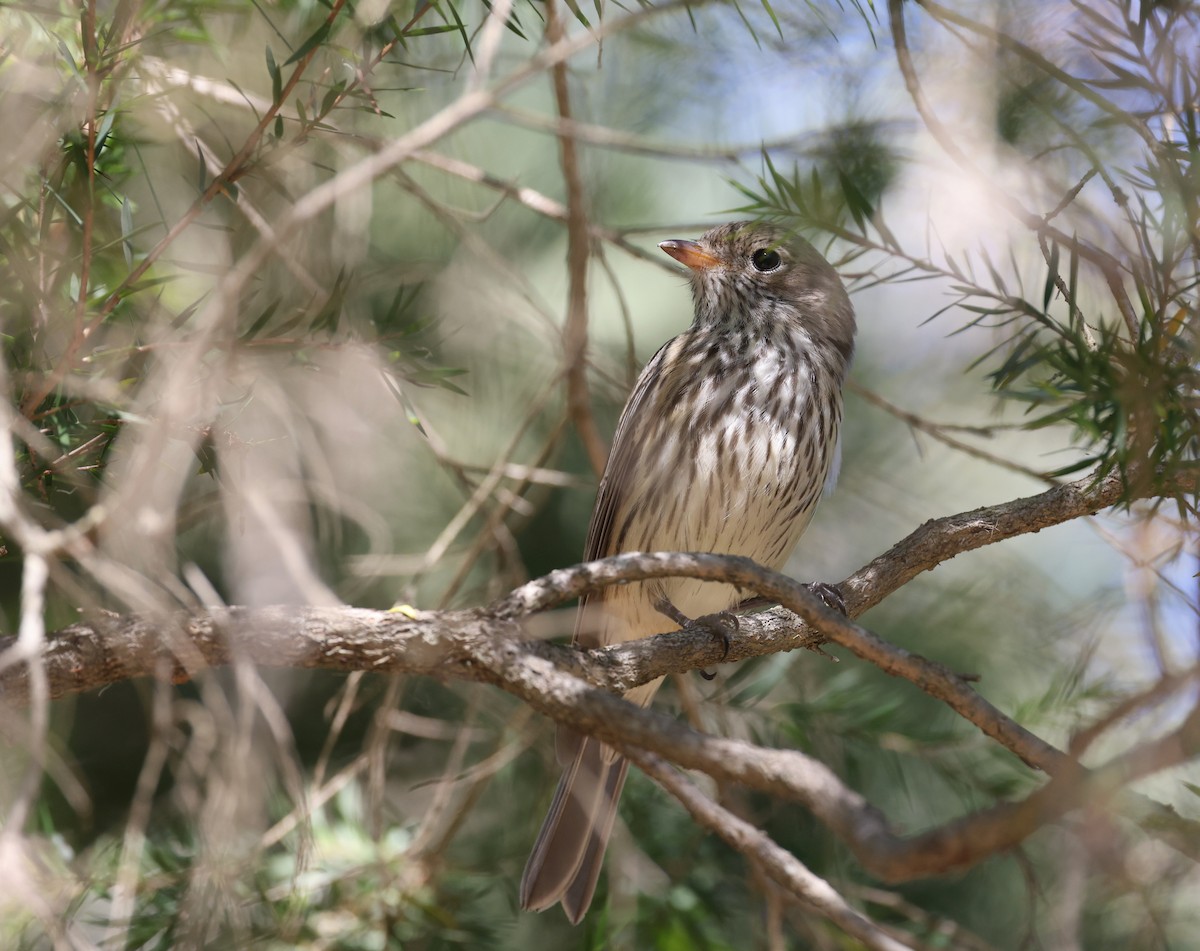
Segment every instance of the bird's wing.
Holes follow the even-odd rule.
[[[822,489],[822,496],[832,495],[839,477],[842,460],[842,438],[839,430],[834,446],[827,476]]]
[[[648,408],[659,402],[654,395],[667,383],[661,369],[669,350],[681,340],[677,337],[664,344],[646,365],[636,383],[616,428],[609,457],[599,487],[584,545],[584,560],[589,561],[615,554],[611,547],[614,522],[628,494],[632,479],[646,449],[645,441],[630,435],[638,430],[648,431],[644,418]],[[584,621],[586,605],[592,600],[604,600],[601,594],[581,597],[573,643],[586,648],[602,646],[596,631],[589,631]]]

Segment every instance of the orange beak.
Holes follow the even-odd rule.
[[[693,241],[673,239],[661,242],[659,246],[665,253],[694,271],[702,271],[715,267],[720,263],[718,258],[702,250],[699,244]]]

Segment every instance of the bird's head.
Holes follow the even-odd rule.
[[[847,364],[853,351],[855,324],[853,309],[839,275],[808,241],[776,225],[760,222],[736,222],[712,228],[697,240],[668,240],[658,245],[663,251],[689,268],[694,294],[697,325],[713,329],[772,335],[782,330],[807,336],[817,345],[834,348]]]

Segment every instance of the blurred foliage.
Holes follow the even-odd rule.
[[[477,603],[525,576],[570,561],[581,548],[591,475],[554,399],[536,388],[558,372],[557,309],[541,299],[561,273],[559,219],[533,210],[562,199],[554,140],[549,135],[459,129],[430,162],[411,161],[372,184],[363,209],[351,196],[292,235],[270,230],[303,197],[453,102],[487,55],[494,69],[519,67],[542,48],[543,4],[517,3],[498,49],[485,49],[487,2],[120,3],[0,8],[0,115],[30,135],[6,145],[0,176],[0,328],[22,485],[29,508],[48,527],[77,520],[112,488],[112,465],[157,409],[148,383],[171,351],[200,343],[201,378],[227,361],[244,373],[183,436],[187,471],[157,585],[177,596],[176,562],[196,569],[222,597],[279,550],[228,551],[271,534],[229,495],[247,448],[322,443],[265,474],[267,495],[288,496],[281,470],[314,487],[297,499],[318,581],[358,605]],[[0,899],[0,945],[25,949],[69,946],[67,933],[110,947],[730,949],[767,946],[769,925],[756,873],[641,776],[632,775],[607,876],[583,926],[515,911],[515,885],[555,772],[549,728],[530,724],[517,703],[474,687],[282,674],[253,690],[232,671],[171,688],[126,685],[55,706],[54,774],[21,842],[43,904]],[[1070,23],[1070,47],[1039,46],[1034,4],[950,26],[975,38],[994,72],[976,123],[1020,161],[1025,188],[996,200],[1027,201],[1042,224],[1010,243],[1002,232],[964,253],[889,224],[895,189],[916,164],[909,119],[835,115],[810,135],[762,152],[762,175],[734,177],[746,214],[784,219],[837,250],[857,289],[929,279],[949,296],[937,320],[973,333],[968,356],[1025,434],[1079,450],[1045,475],[1119,472],[1190,510],[1195,498],[1162,487],[1197,463],[1197,268],[1200,228],[1197,13],[1194,3],[1053,5]],[[699,705],[727,734],[810,752],[913,832],[1032,790],[1028,768],[939,704],[860,664],[781,654],[724,672]],[[1019,561],[987,562],[978,579],[939,576],[871,615],[881,636],[975,672],[1024,725],[1057,742],[1124,694],[1119,678],[1094,673],[1091,639],[1111,605],[1060,609],[1041,569]],[[960,876],[883,891],[807,813],[756,794],[722,789],[726,802],[882,921],[930,947],[982,947],[954,937],[960,927],[999,948],[1048,946],[1069,829],[1057,828]],[[690,42],[740,43],[801,62],[824,33],[882,70],[892,62],[874,4],[763,3],[690,10],[570,68],[583,120],[592,86],[619,71],[625,91],[610,108],[617,130],[655,135],[691,91],[710,110],[725,61],[695,63]],[[1081,942],[1090,949],[1197,947],[1186,860],[1155,852],[1138,830],[1108,819],[1087,830]],[[909,434],[867,419],[848,435],[844,517],[815,548],[874,552],[884,538],[863,471],[896,471]],[[669,149],[666,173],[631,172],[628,156],[654,150],[639,138],[619,158],[589,151],[586,170],[597,223],[645,222],[678,211],[664,193],[686,179]],[[67,560],[56,574],[47,623],[66,624],[79,608],[126,603]],[[853,948],[832,926],[786,901],[779,912],[789,948]],[[227,310],[202,323],[222,278],[264,240],[280,245]],[[598,418],[611,422],[624,397],[623,351],[593,354]],[[167,747],[151,788],[142,849],[129,813],[154,736]],[[0,607],[15,618],[21,552],[5,538]],[[125,936],[105,936],[110,913],[130,882],[131,926]],[[582,26],[610,24],[624,8],[567,3]],[[269,834],[319,791],[330,797],[287,834]],[[605,257],[609,292],[617,312],[628,276]],[[15,749],[0,771],[5,797],[26,764]],[[170,690],[171,722],[151,723],[155,690]],[[392,505],[353,496],[361,469]],[[356,402],[336,400],[373,373],[382,383]],[[332,356],[364,350],[379,362],[336,364]],[[362,428],[351,452],[328,431]],[[755,96],[778,106],[770,69]],[[323,430],[313,420],[330,404],[342,413]],[[856,373],[882,379],[867,350]],[[456,780],[449,803],[436,801],[444,776]],[[427,558],[462,512],[462,530]],[[295,748],[276,732],[285,714]]]
[[[978,359],[1001,396],[1028,405],[1028,429],[1068,422],[1085,454],[1049,476],[1088,470],[1099,480],[1116,468],[1127,482],[1173,499],[1185,515],[1194,511],[1192,493],[1171,487],[1177,474],[1195,471],[1200,443],[1197,289],[1200,285],[1200,175],[1195,164],[1200,151],[1194,93],[1200,85],[1200,58],[1196,18],[1193,6],[1126,12],[1120,2],[1078,5],[1080,51],[1100,75],[1085,81],[1067,77],[1016,38],[1000,44],[996,123],[1000,141],[1035,153],[1034,174],[1074,175],[1078,180],[1044,218],[1021,209],[1041,258],[1033,266],[1016,258],[999,265],[985,240],[974,253],[956,257],[931,243],[917,250],[902,246],[886,223],[878,200],[894,174],[896,156],[869,132],[861,145],[858,125],[834,132],[824,160],[787,171],[764,152],[765,171],[755,187],[733,182],[751,201],[739,211],[783,220],[811,233],[835,235],[857,250],[856,260],[872,255],[873,279],[891,281],[914,276],[945,281],[956,297],[949,309],[971,315],[967,327],[984,326],[1002,331],[1003,341]],[[1109,205],[1085,232],[1063,233],[1055,222],[1093,179],[1108,191]],[[1083,300],[1080,283],[1109,286],[1110,298]],[[1025,196],[1002,195],[996,205],[1020,206]]]
[[[70,518],[101,474],[106,453],[132,406],[122,395],[135,393],[164,324],[186,336],[209,291],[193,297],[171,291],[183,278],[177,262],[163,258],[174,224],[158,195],[172,188],[143,155],[155,145],[144,122],[166,68],[159,55],[185,59],[197,50],[220,50],[222,33],[255,14],[244,5],[203,3],[138,6],[120,4],[80,30],[67,5],[57,20],[46,11],[6,10],[9,33],[20,39],[20,61],[6,64],[10,74],[39,69],[65,77],[55,97],[41,105],[47,124],[63,124],[68,130],[25,168],[24,181],[14,181],[10,168],[0,226],[0,321],[17,403],[50,442],[20,445],[23,474],[29,487]],[[345,133],[327,121],[350,119],[356,113],[386,119],[364,77],[440,33],[467,34],[453,4],[422,5],[406,28],[390,13],[365,29],[355,28],[352,5],[289,4],[280,11],[294,40],[277,60],[268,43],[263,67],[271,92],[269,100],[243,94],[263,128],[223,170],[200,141],[187,142],[188,122],[169,110],[193,168],[192,204],[182,217],[244,246],[252,235],[236,217],[242,179],[260,175],[284,198],[290,186],[271,170],[307,144],[313,151],[305,160],[320,167],[322,148],[313,133]],[[283,351],[302,363],[311,351],[349,335],[342,323],[348,309],[366,321],[353,329],[389,353],[397,382],[451,387],[460,369],[438,364],[421,298],[422,280],[377,279],[374,274],[395,271],[387,262],[369,262],[353,276],[356,288],[390,284],[389,296],[368,307],[350,307],[346,296],[351,277],[341,268],[326,284],[297,295],[263,279],[244,303],[235,336],[241,348]],[[20,78],[0,87],[0,109],[19,115]],[[81,358],[86,341],[102,325],[123,330]],[[90,120],[71,126],[82,97],[94,88]],[[282,101],[285,76],[300,75],[288,104]],[[143,71],[141,85],[124,81],[131,71]],[[104,391],[106,399],[79,397],[90,389]],[[311,55],[314,60],[302,74],[298,63]],[[88,386],[114,379],[120,386]],[[258,114],[267,105],[275,118]],[[330,80],[341,73],[359,78]]]

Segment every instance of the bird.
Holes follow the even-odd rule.
[[[843,410],[842,389],[853,354],[856,323],[852,304],[838,273],[810,243],[777,223],[740,221],[716,226],[696,240],[666,240],[658,247],[688,269],[694,305],[692,325],[663,345],[643,369],[620,416],[585,540],[585,561],[635,551],[695,551],[746,556],[770,569],[781,570],[808,524],[836,463]],[[571,924],[580,923],[592,901],[629,763],[611,747],[560,724],[555,753],[564,772],[524,871],[519,896],[524,910],[542,911],[560,902]],[[737,586],[689,579],[662,579],[606,588],[581,600],[572,643],[589,648],[645,637],[663,631],[663,614],[677,622],[729,613],[743,598]],[[625,692],[628,701],[648,705],[662,678]]]

